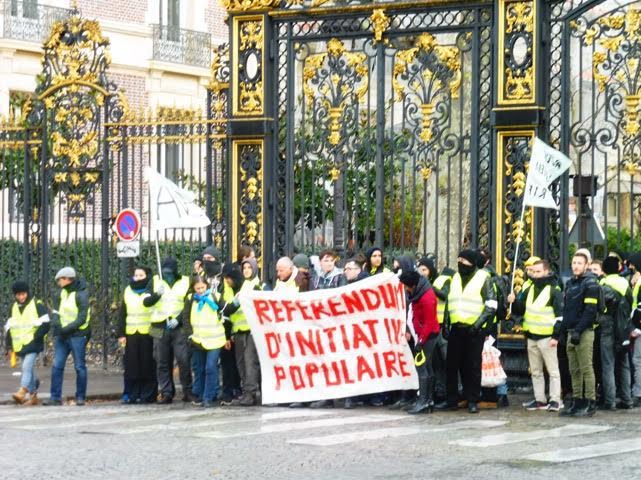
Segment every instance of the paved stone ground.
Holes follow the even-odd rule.
[[[202,409],[180,403],[167,406],[122,406],[115,402],[97,403],[83,407],[34,407],[0,406],[0,478],[50,478],[55,479],[124,478],[147,479],[169,478],[196,479],[376,479],[569,479],[638,478],[641,470],[641,409],[600,413],[590,419],[565,419],[549,412],[526,412],[515,403],[526,398],[512,397],[513,406],[507,409],[482,411],[478,416],[463,411],[413,416],[384,409],[364,408],[347,411],[342,409],[317,410],[255,407]]]

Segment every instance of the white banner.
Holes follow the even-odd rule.
[[[195,203],[196,197],[192,192],[182,189],[152,168],[147,166],[146,171],[149,184],[151,228],[155,230],[160,230],[178,228],[202,228],[211,224],[204,211]]]
[[[262,400],[264,404],[298,402],[340,398],[386,391],[418,388],[418,379],[411,352],[405,337],[406,309],[404,287],[392,272],[374,276],[341,288],[303,293],[258,291],[243,292],[238,298],[249,322],[260,360],[262,379]]]
[[[550,189],[550,184],[566,171],[571,166],[571,160],[564,154],[546,144],[538,138],[535,137],[532,148],[532,153],[529,166],[523,202],[524,206],[530,206],[546,208],[558,209],[556,202]]]

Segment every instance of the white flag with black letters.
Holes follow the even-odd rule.
[[[202,208],[195,203],[196,195],[178,186],[151,167],[146,167],[146,173],[149,184],[151,229],[158,230],[177,228],[189,229],[206,227],[212,223]]]
[[[571,160],[561,152],[549,146],[538,138],[535,138],[533,143],[531,156],[523,201],[523,206],[532,206],[536,207],[557,209],[559,208],[553,196],[550,185],[569,168],[571,164]]]

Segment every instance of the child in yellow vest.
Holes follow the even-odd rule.
[[[198,406],[215,407],[219,384],[218,373],[218,360],[222,348],[231,349],[230,329],[226,328],[218,313],[218,303],[207,282],[203,277],[197,275],[192,278],[191,285],[192,294],[188,297],[183,314],[183,321],[193,349],[192,354],[192,367],[194,371],[194,379],[192,389],[192,393],[195,398],[194,404]]]
[[[43,303],[31,296],[28,284],[23,281],[16,281],[12,286],[15,302],[11,310],[11,316],[8,320],[6,326],[7,332],[6,343],[9,354],[13,353],[21,358],[22,372],[19,390],[11,396],[17,404],[38,405],[37,391],[39,383],[35,370],[35,362],[39,353],[44,350],[44,338],[50,327],[48,311]]]

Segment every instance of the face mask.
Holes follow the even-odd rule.
[[[460,262],[458,264],[458,271],[460,275],[466,277],[472,274],[475,270],[475,266],[471,265],[467,265]]]
[[[147,286],[148,280],[147,282],[147,278],[140,280],[135,280],[133,277],[130,282],[130,285],[133,290],[139,290],[143,289]]]
[[[205,273],[210,277],[216,276],[216,275],[220,274],[222,267],[221,262],[220,262],[216,260],[207,260],[203,262]]]
[[[172,284],[175,282],[176,278],[176,274],[171,270],[162,270],[162,274],[163,278],[167,283]]]
[[[537,287],[541,287],[546,285],[547,281],[547,277],[545,277],[541,278],[531,279],[532,283]]]

